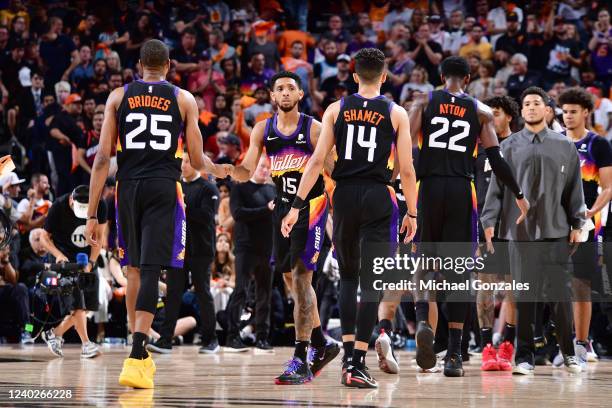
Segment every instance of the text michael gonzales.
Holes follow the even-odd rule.
[[[372,269],[374,274],[380,275],[386,272],[397,272],[414,274],[417,270],[432,271],[452,271],[457,274],[462,274],[468,271],[480,272],[485,268],[484,259],[480,257],[445,257],[411,256],[406,254],[390,257],[376,257],[372,259]],[[398,290],[402,291],[419,289],[424,290],[452,291],[479,290],[529,290],[529,282],[522,283],[514,281],[508,282],[485,282],[467,279],[461,282],[429,279],[425,279],[415,282],[405,279],[394,282],[386,282],[381,279],[373,280],[373,290]]]

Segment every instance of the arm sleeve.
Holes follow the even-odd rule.
[[[586,207],[584,199],[583,186],[581,176],[580,162],[578,154],[572,143],[572,148],[569,154],[568,167],[568,173],[564,190],[562,195],[561,202],[566,212],[571,227],[575,229],[581,228],[585,224],[586,218]]]
[[[230,209],[232,216],[236,221],[243,222],[247,222],[255,220],[265,215],[271,211],[269,209],[266,204],[265,206],[248,208],[245,205],[241,192],[241,186],[238,185],[233,188],[230,195]]]
[[[493,171],[497,179],[499,179],[501,183],[505,184],[514,194],[517,198],[522,197],[522,192],[514,176],[511,168],[501,155],[499,146],[494,146],[486,149],[485,150]]]

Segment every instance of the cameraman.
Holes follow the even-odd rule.
[[[45,225],[45,232],[42,237],[42,244],[48,252],[53,255],[58,263],[67,262],[75,262],[77,253],[86,252],[88,247],[84,234],[87,216],[87,210],[89,198],[89,186],[81,185],[75,188],[73,192],[58,198],[49,211]],[[98,346],[89,340],[87,333],[86,308],[86,293],[81,289],[74,287],[71,295],[67,296],[62,299],[64,306],[72,312],[57,327],[44,332],[42,336],[52,353],[58,356],[62,357],[63,334],[74,325],[82,342],[81,358],[92,358],[100,354]],[[98,235],[102,232],[107,220],[107,209],[105,203],[101,201],[98,208],[97,215],[99,225]],[[90,248],[89,262],[84,272],[91,272],[99,255],[100,247]],[[98,303],[89,308],[94,311],[98,310]]]

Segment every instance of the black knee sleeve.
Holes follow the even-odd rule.
[[[342,335],[354,334],[356,330],[357,308],[357,292],[359,284],[358,280],[352,279],[343,279],[340,281],[339,304],[339,310],[341,319]]]
[[[465,323],[469,306],[469,304],[465,302],[454,302],[451,304],[447,304],[448,316],[448,321],[454,323]]]
[[[140,269],[140,288],[137,296],[136,307],[136,311],[144,311],[155,315],[158,297],[158,284],[161,271],[161,265],[143,265]]]

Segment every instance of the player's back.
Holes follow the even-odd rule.
[[[420,151],[417,169],[417,175],[419,179],[432,176],[472,178],[477,150],[477,143],[481,130],[481,126],[478,116],[477,100],[466,94],[454,95],[445,90],[438,90],[430,93],[428,104],[422,115],[421,133],[419,137],[419,147]]]
[[[146,82],[138,80],[124,86],[124,96],[117,112],[118,135],[117,148],[118,171],[117,180],[139,179],[146,178],[170,178],[174,180],[179,180],[181,172],[181,164],[183,149],[183,122],[178,103],[178,96],[179,88],[165,81],[157,82]]]
[[[335,181],[350,180],[367,180],[385,183],[389,183],[393,171],[394,155],[394,145],[396,141],[396,134],[391,121],[392,102],[382,95],[377,97],[368,99],[356,94],[341,99],[339,114],[334,126],[334,133],[336,141],[336,151],[338,156],[332,176]]]

